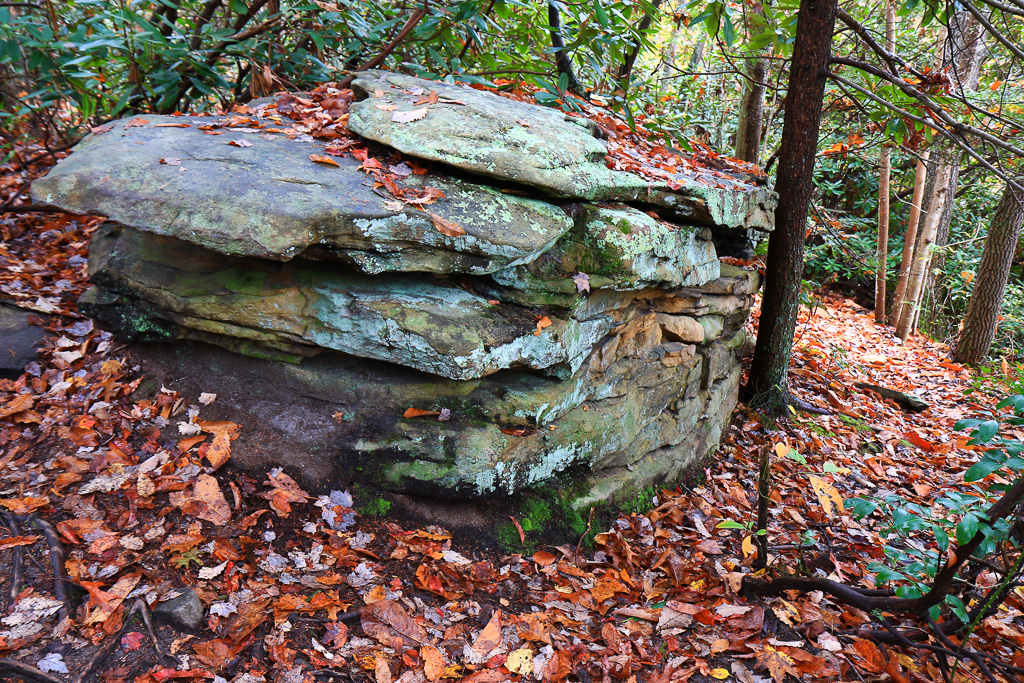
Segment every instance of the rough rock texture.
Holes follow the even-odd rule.
[[[731,228],[770,230],[774,227],[775,194],[771,189],[745,182],[746,178],[708,180],[692,174],[675,173],[670,180],[652,182],[631,173],[611,170],[603,162],[608,150],[599,138],[601,128],[587,119],[497,96],[493,93],[386,72],[368,71],[356,78],[351,87],[361,100],[351,105],[348,125],[352,131],[416,157],[444,163],[471,173],[532,186],[552,196],[596,200],[638,201],[658,205],[683,222]],[[424,115],[404,123],[393,122],[396,110],[401,113],[416,112]],[[429,91],[437,92],[438,102],[427,105],[414,104]]]
[[[325,149],[306,135],[266,131],[278,125],[264,107],[255,107],[253,129],[214,119],[154,117],[119,122],[106,133],[92,135],[32,189],[36,202],[112,218],[93,238],[89,265],[93,285],[79,307],[134,343],[156,385],[219,394],[213,417],[245,426],[231,457],[252,470],[284,465],[310,488],[325,489],[354,480],[371,481],[395,494],[477,500],[511,495],[563,475],[575,477],[576,505],[582,508],[640,487],[670,480],[716,447],[737,397],[743,328],[759,284],[758,274],[718,260],[750,249],[752,230],[771,230],[774,193],[749,177],[718,172],[655,182],[608,168],[598,126],[586,120],[482,91],[390,74],[366,73],[357,78],[347,126],[356,133],[393,148],[380,154],[398,175],[369,179],[353,157],[336,156],[337,166],[310,161]]]
[[[13,379],[21,375],[26,365],[36,359],[38,349],[46,334],[44,329],[32,325],[30,320],[33,314],[18,308],[0,303],[0,376]]]
[[[514,366],[542,370],[562,365],[571,374],[585,359],[593,345],[615,325],[610,315],[588,320],[549,318],[551,325],[538,331],[534,314],[519,306],[489,303],[488,299],[441,280],[432,281],[407,275],[367,276],[309,262],[280,263],[228,257],[181,241],[108,225],[94,235],[90,255],[90,274],[99,289],[82,303],[89,313],[113,323],[120,317],[124,322],[122,333],[150,335],[158,329],[180,328],[186,337],[189,329],[221,338],[241,338],[300,355],[313,355],[326,349],[392,362],[452,379],[471,379]]]
[[[246,359],[202,344],[162,344],[146,351],[157,379],[176,378],[176,389],[217,392],[219,416],[245,424],[254,436],[233,451],[242,464],[256,470],[280,463],[283,448],[305,485],[321,489],[338,480],[369,480],[389,490],[445,498],[480,498],[510,494],[566,471],[592,471],[593,490],[581,499],[580,506],[618,491],[610,482],[661,481],[676,475],[715,448],[735,403],[739,377],[736,355],[745,338],[742,328],[712,344],[698,346],[666,342],[652,312],[622,324],[571,378],[564,380],[509,370],[474,380],[449,380],[383,363],[357,359],[345,354],[325,353],[296,365]],[[408,408],[439,412],[448,409],[451,418],[443,422],[432,416],[403,418]],[[181,376],[196,378],[181,388]],[[330,416],[343,414],[340,424]]]
[[[310,161],[309,154],[323,154],[323,144],[236,130],[224,135],[207,135],[199,128],[217,123],[213,118],[148,116],[146,125],[128,127],[129,120],[116,121],[113,130],[89,136],[45,177],[32,184],[34,201],[79,213],[103,215],[126,226],[177,238],[226,254],[286,261],[297,257],[338,258],[367,273],[418,271],[441,273],[485,273],[529,261],[549,248],[573,223],[563,211],[550,203],[500,192],[497,188],[442,176],[407,175],[401,187],[434,187],[444,192],[445,198],[429,205],[429,211],[460,226],[467,234],[450,238],[438,231],[428,213],[377,192],[355,158],[336,157],[337,167]],[[234,139],[250,143],[242,148],[229,143]],[[187,124],[190,128],[160,127],[169,124]]]

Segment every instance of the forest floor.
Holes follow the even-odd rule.
[[[791,376],[795,395],[831,414],[797,413],[772,425],[739,405],[726,441],[696,485],[658,493],[650,512],[622,516],[589,547],[546,547],[529,556],[488,551],[439,527],[414,528],[389,519],[354,516],[349,495],[310,496],[281,471],[255,480],[230,464],[237,425],[203,420],[202,412],[216,397],[161,391],[154,400],[132,396],[141,379],[129,350],[77,313],[74,303],[86,284],[85,259],[95,220],[56,214],[0,214],[0,297],[45,315],[48,336],[39,358],[18,378],[0,382],[0,679],[19,681],[328,681],[642,681],[942,680],[928,649],[900,649],[867,639],[873,617],[815,592],[760,600],[741,589],[755,559],[749,530],[718,527],[729,520],[747,528],[755,518],[758,453],[769,447],[774,455],[770,536],[772,568],[782,572],[801,571],[874,588],[867,564],[882,558],[884,523],[879,517],[858,521],[840,507],[838,498],[896,495],[930,506],[979,456],[953,423],[992,408],[999,397],[947,357],[948,348],[917,336],[903,344],[854,302],[829,293],[800,317]],[[1024,604],[1016,593],[973,636],[975,646],[997,657],[1024,659]],[[193,595],[203,603],[204,616],[192,629],[149,610],[165,600]],[[866,382],[920,394],[931,408],[915,415],[853,384]],[[0,201],[24,187],[23,175],[0,175]],[[50,550],[64,552],[63,577],[55,577]],[[970,663],[955,674],[963,680],[981,680]]]

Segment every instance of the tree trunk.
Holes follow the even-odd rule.
[[[1024,216],[1024,191],[1015,189],[1008,183],[991,222],[960,337],[953,358],[958,362],[973,365],[980,363],[988,352],[996,330],[998,315],[1002,305],[1006,287]]]
[[[567,50],[561,28],[560,12],[554,0],[547,1],[549,29],[552,45],[555,50],[555,56],[556,70],[559,75],[566,74],[568,81],[568,86],[567,90],[578,95],[582,95],[583,91],[575,75],[570,56]]]
[[[767,76],[767,61],[763,55],[751,54],[746,61],[743,92],[740,103],[735,145],[735,158],[757,164],[760,149],[765,93],[765,83]],[[763,6],[755,0],[754,6],[747,10],[763,17]],[[749,38],[753,37],[752,22],[748,21],[747,32]]]
[[[921,231],[915,251],[913,267],[897,325],[897,335],[904,340],[917,328],[913,319],[919,315],[931,268],[927,267],[932,255],[926,252],[934,245],[944,246],[948,241],[949,230],[959,166],[962,154],[958,147],[943,145],[934,152],[935,174],[928,179],[932,190],[926,193],[925,213],[925,228]],[[981,62],[985,52],[983,41],[984,29],[973,15],[965,10],[951,17],[947,40],[943,41],[941,57],[943,64],[951,66],[950,75],[953,90],[976,90]],[[941,259],[935,265],[941,266]]]
[[[775,186],[779,191],[775,230],[770,236],[766,265],[766,279],[757,340],[748,389],[754,405],[772,414],[784,415],[788,398],[788,371],[797,320],[807,215],[813,187],[812,179],[832,37],[837,11],[837,0],[802,0],[799,12],[785,110],[785,117]]]
[[[888,239],[890,211],[890,149],[884,146],[880,153],[880,167],[878,205],[878,231],[876,255],[875,292],[875,321],[881,324],[885,324],[886,314]],[[892,0],[886,0],[886,37],[885,44],[886,50],[892,53],[895,46],[895,9]]]
[[[643,34],[649,31],[656,13],[650,13],[645,11],[643,16],[637,28],[639,36],[626,56],[617,74],[617,79],[621,87],[624,91],[628,90],[629,83],[635,62],[643,45]],[[664,0],[652,0],[651,5],[655,12],[656,12]]]
[[[947,196],[952,168],[949,164],[940,162],[937,166],[932,195],[929,200],[929,209],[920,236],[908,282],[906,296],[903,302],[896,333],[904,342],[911,333],[914,326],[914,319],[921,300],[924,283],[927,278],[927,265],[930,258],[929,250],[934,243],[936,234]]]
[[[916,169],[912,200],[899,271],[899,278],[890,315],[890,324],[894,326],[898,324],[909,277],[921,211],[927,168],[928,152],[926,151],[918,160]]]
[[[967,11],[961,11],[950,18],[948,37],[944,44],[943,66],[949,69],[952,90],[954,95],[962,91],[972,92],[977,90],[981,64],[986,54],[984,39],[987,32],[975,16]],[[934,243],[939,249],[948,245],[963,152],[958,146],[944,145],[939,150],[939,163],[945,163],[951,167],[946,196],[938,222]],[[936,286],[936,273],[942,271],[945,260],[945,251],[941,249],[934,253],[925,286],[935,292],[931,298],[934,306],[945,300],[941,279]],[[926,312],[929,323],[935,320],[939,311],[933,309]]]

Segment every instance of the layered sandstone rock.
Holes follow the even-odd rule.
[[[220,395],[219,406],[264,436],[234,454],[245,466],[289,465],[312,486],[343,477],[371,480],[388,490],[446,498],[481,498],[518,492],[569,472],[581,483],[580,506],[675,477],[716,446],[736,400],[744,322],[759,285],[757,273],[721,263],[722,250],[772,228],[773,192],[751,178],[683,176],[659,183],[608,168],[599,128],[587,120],[477,90],[375,72],[359,76],[347,122],[350,130],[422,163],[415,174],[402,164],[386,192],[351,156],[335,155],[335,165],[310,161],[328,151],[314,138],[271,133],[274,107],[257,108],[254,125],[217,136],[218,118],[156,117],[117,122],[112,129],[87,139],[32,189],[35,202],[110,218],[93,239],[90,261],[92,286],[80,307],[131,341],[162,344],[138,346],[153,371]],[[407,190],[431,201],[406,202]],[[435,101],[417,110],[424,91]]]

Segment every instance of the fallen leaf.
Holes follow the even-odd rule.
[[[485,656],[500,644],[502,640],[501,629],[501,610],[495,610],[488,623],[479,635],[472,645],[472,649],[481,656]]]
[[[391,121],[398,123],[407,123],[422,119],[426,116],[428,110],[427,106],[422,108],[408,111],[397,111],[392,114]]]
[[[540,336],[542,330],[552,325],[551,320],[547,316],[543,316],[536,322],[536,329],[534,333],[535,336]]]
[[[242,148],[251,147],[252,143],[244,139],[240,138],[239,139],[235,139],[228,142],[227,144],[238,147]]]
[[[125,124],[125,128],[140,127],[144,126],[150,122],[149,120],[141,117],[137,117],[132,119]]]
[[[181,509],[183,514],[207,521],[219,526],[226,524],[230,519],[230,507],[220,488],[219,484],[215,478],[207,474],[201,474],[197,478],[191,491],[174,491],[169,494],[169,499],[171,504]]]
[[[820,478],[813,475],[808,475],[808,478],[817,497],[822,507],[830,518],[833,516],[833,504],[838,511],[843,511],[843,499],[841,495],[832,485]]]
[[[215,434],[213,441],[209,445],[204,452],[202,448],[200,450],[209,462],[213,471],[217,470],[230,459],[231,453],[230,437],[227,431],[220,431]]]
[[[437,230],[448,237],[455,237],[465,235],[465,230],[455,223],[433,213],[428,212]]]
[[[425,410],[410,407],[404,412],[403,417],[406,418],[413,418],[425,416],[440,416],[442,412],[438,411]]]
[[[426,645],[419,650],[420,657],[423,661],[425,675],[429,681],[434,682],[438,681],[442,676],[446,667],[445,661],[442,653],[436,648],[432,646]]]
[[[310,154],[309,159],[314,162],[331,165],[336,167],[340,167],[340,164],[334,159],[328,156],[321,155],[317,154]]]

